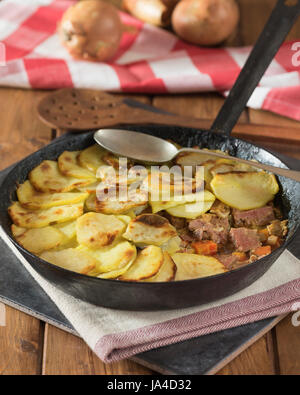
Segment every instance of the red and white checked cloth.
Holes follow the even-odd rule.
[[[0,36],[2,59],[0,57],[0,85],[30,88],[52,89],[65,87],[88,88],[110,91],[161,93],[214,91],[225,92],[231,88],[251,49],[250,47],[234,48],[202,48],[187,44],[171,33],[144,23],[124,13],[121,13],[123,24],[127,26],[118,53],[109,63],[97,63],[73,60],[59,42],[56,32],[57,23],[66,9],[73,4],[74,0],[3,0],[0,4]],[[300,37],[298,42],[290,42],[283,45],[249,101],[248,106],[252,108],[268,110],[300,121]],[[4,47],[6,54],[6,65],[3,61]]]

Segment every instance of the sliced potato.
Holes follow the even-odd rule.
[[[95,268],[97,264],[97,260],[88,254],[87,254],[82,251],[72,248],[68,248],[70,249],[66,249],[59,251],[51,251],[43,252],[40,256],[42,259],[55,265],[68,270],[83,274],[87,274]]]
[[[124,267],[123,268],[108,272],[100,273],[102,274],[97,275],[98,278],[107,279],[113,279],[117,278],[121,276],[125,273],[126,273],[129,268],[131,267],[132,263],[131,261],[129,264]]]
[[[43,228],[37,229],[30,229],[22,228],[18,227],[13,224],[11,229],[14,236],[17,242],[23,247],[32,253],[39,254],[43,252],[59,246],[63,242],[64,238],[63,233],[53,227],[49,226]]]
[[[166,282],[173,281],[175,277],[177,269],[176,265],[173,260],[167,252],[163,252],[163,254],[164,258],[163,263],[158,272],[156,275],[145,280],[143,281],[148,282]]]
[[[54,207],[48,209],[42,210],[31,210],[24,208],[17,201],[9,207],[8,211],[15,225],[26,228],[42,228],[52,224],[70,221],[70,220],[78,218],[79,216],[83,214],[83,203],[79,203],[74,205],[69,205]]]
[[[125,281],[138,281],[152,277],[158,272],[163,263],[164,259],[162,250],[158,246],[151,245],[146,248],[140,251],[136,259],[127,271],[122,275],[121,275],[119,279]]]
[[[110,215],[106,215],[98,213],[87,213],[77,219],[77,239],[79,243],[91,248],[99,248],[111,245],[121,236],[124,231],[126,227],[125,223],[117,218],[116,216]]]
[[[60,172],[64,175],[68,177],[73,177],[81,179],[91,179],[94,183],[96,180],[96,178],[93,172],[81,167],[78,163],[78,156],[80,153],[80,151],[65,151],[59,156],[58,161],[58,165]]]
[[[79,192],[91,194],[92,193],[96,193],[96,190],[99,184],[99,181],[97,181],[93,183],[86,186],[80,187],[75,188],[79,191]]]
[[[97,260],[97,265],[95,269],[97,272],[97,274],[119,270],[123,268],[136,259],[137,252],[135,246],[127,241],[122,241],[114,246],[100,249],[91,249],[84,246],[77,247],[78,249],[87,253]]]
[[[176,159],[176,164],[183,166],[193,166],[200,165],[206,162],[214,159],[214,157],[208,154],[207,155],[202,153],[188,152],[184,152],[180,154],[179,154]],[[222,154],[226,155],[227,153],[220,150],[213,150],[205,149],[205,150]]]
[[[79,153],[78,158],[78,162],[80,166],[92,172],[96,175],[97,171],[100,166],[104,165],[104,163],[101,158],[106,152],[105,150],[101,148],[98,144],[96,144],[87,148]]]
[[[212,206],[214,202],[214,200],[210,201],[205,201],[192,203],[188,203],[167,209],[166,211],[173,216],[178,217],[180,217],[190,219],[194,219],[207,212]]]
[[[226,268],[220,261],[215,258],[196,254],[182,253],[177,253],[172,255],[172,258],[177,266],[177,270],[175,278],[176,281],[192,279],[196,278],[205,277],[222,273],[226,272]]]
[[[169,199],[170,200],[164,201],[150,201],[151,208],[153,213],[156,213],[163,210],[167,210],[173,207],[179,206],[188,203],[207,201],[211,201],[215,199],[215,198],[210,192],[205,190],[206,191],[202,191],[195,193],[191,194],[187,194],[180,196],[174,196]]]
[[[17,194],[19,201],[23,207],[30,209],[45,209],[57,206],[65,205],[74,204],[82,202],[87,199],[88,195],[87,193],[74,193],[70,192],[66,193],[52,193],[54,194],[47,193],[43,193],[36,191],[28,180],[22,184],[17,188]]]
[[[124,232],[123,237],[139,245],[153,245],[160,246],[166,242],[173,237],[177,235],[176,229],[171,225],[167,219],[156,214],[143,214],[138,216],[130,222],[125,233]]]
[[[119,219],[127,225],[129,224],[132,219],[132,217],[131,216],[127,215],[117,215],[118,220]],[[134,219],[135,217],[135,216],[133,217]]]
[[[173,254],[179,251],[180,249],[181,242],[181,238],[178,236],[174,236],[176,237],[173,237],[163,244],[161,246],[162,250],[169,253],[169,254]]]
[[[76,227],[77,221],[75,220],[73,221],[71,221],[54,225],[54,228],[58,229],[60,231],[64,234],[66,241],[67,242],[68,242],[75,238],[77,233],[76,232]]]
[[[259,172],[239,172],[220,174],[216,174],[211,183],[212,190],[218,199],[229,206],[241,210],[247,210],[261,207],[273,199],[275,195],[280,190],[276,179],[274,175],[261,171]]]
[[[45,160],[38,166],[29,173],[29,179],[32,185],[37,191],[49,193],[53,193],[57,192],[60,193],[64,192],[68,192],[79,187],[87,186],[95,181],[92,179],[82,179],[71,177],[67,177],[62,174],[59,170],[58,165],[56,161]]]
[[[232,160],[229,164],[229,161],[225,162],[225,163],[221,161],[217,161],[216,165],[210,169],[212,176],[216,176],[215,175],[220,173],[237,172],[252,172],[257,171],[253,166],[246,164],[240,163],[233,161]]]
[[[115,190],[115,187],[103,187],[98,189],[97,188],[96,210],[98,212],[106,214],[126,214],[133,209],[138,207],[142,207],[146,205],[148,201],[148,196],[147,192],[139,190],[135,193],[128,192],[127,200],[123,201],[120,199],[118,199],[118,190]]]
[[[87,199],[86,199],[85,203],[85,207],[87,211],[97,212],[96,205],[96,193],[91,193]]]

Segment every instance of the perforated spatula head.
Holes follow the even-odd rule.
[[[124,108],[123,100],[116,97],[100,91],[85,89],[82,90],[69,88],[71,89],[62,89],[49,94],[40,101],[37,108],[38,113],[41,120],[53,128],[78,130],[95,129],[104,125],[114,125],[123,119]]]

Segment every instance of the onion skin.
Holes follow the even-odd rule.
[[[191,43],[206,46],[213,46],[221,43],[231,35],[237,26],[239,19],[239,9],[235,0],[181,0],[174,9],[172,16],[172,26],[177,35],[183,39]]]
[[[58,26],[58,32],[61,42],[75,59],[95,61],[105,61],[109,59],[115,54],[119,47],[123,31],[123,27],[119,15],[118,10],[113,6],[100,0],[86,0],[77,3],[69,8],[64,14],[61,21]]]
[[[145,22],[158,26],[166,26],[170,24],[172,11],[179,0],[123,0],[123,8],[131,14],[137,18]]]

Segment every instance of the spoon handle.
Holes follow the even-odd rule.
[[[277,175],[289,178],[294,180],[300,183],[300,171],[296,171],[277,167],[257,162],[229,156],[224,154],[213,152],[208,150],[198,149],[186,148],[178,150],[178,154],[183,153],[187,153],[191,152],[200,154],[211,155],[209,156],[225,159],[233,160],[237,162],[253,166],[254,167],[271,172]],[[202,164],[200,162],[199,166]]]
[[[211,128],[211,132],[222,132],[229,135],[240,116],[254,90],[257,86],[267,68],[271,62],[300,13],[300,0],[278,0],[264,29],[254,47],[237,79],[226,100]]]

